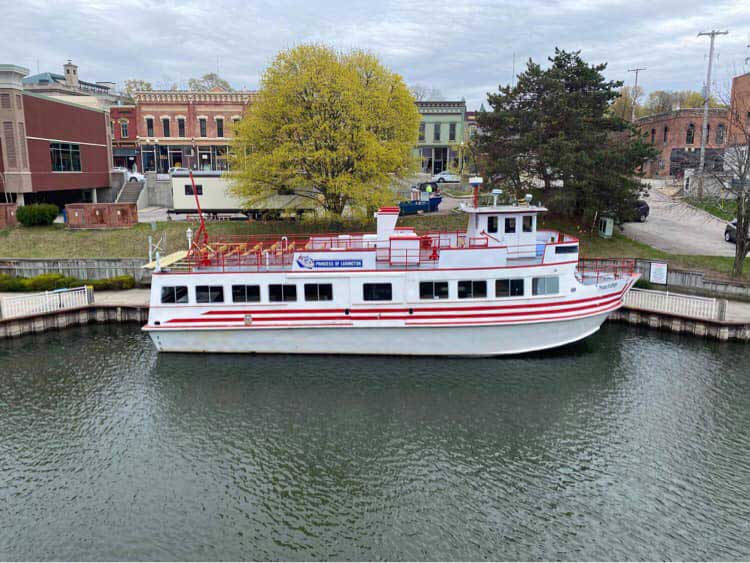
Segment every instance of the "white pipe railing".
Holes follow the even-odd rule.
[[[665,313],[705,320],[722,320],[720,301],[716,299],[658,291],[638,289],[634,288],[627,292],[624,299],[624,306],[648,311]]]
[[[83,307],[93,303],[93,289],[89,286],[51,291],[36,294],[7,297],[0,300],[0,318],[5,319],[30,316]]]

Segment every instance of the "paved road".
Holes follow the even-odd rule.
[[[650,209],[650,214],[646,223],[626,223],[624,227],[624,235],[664,251],[677,254],[728,256],[734,256],[735,249],[733,244],[725,242],[723,238],[726,223],[712,215],[670,197],[658,189],[652,188],[647,199]]]

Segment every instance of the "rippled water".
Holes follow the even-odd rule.
[[[750,558],[750,347],[611,326],[581,344],[551,353],[508,359],[410,359],[358,357],[158,355],[136,326],[90,327],[0,342],[0,559],[743,559]]]

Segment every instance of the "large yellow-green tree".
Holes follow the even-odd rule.
[[[260,90],[237,128],[231,159],[231,175],[234,193],[249,201],[274,193],[293,191],[319,202],[326,211],[340,216],[347,207],[357,210],[368,209],[393,201],[394,195],[390,187],[394,177],[403,177],[413,172],[415,165],[411,152],[417,141],[420,116],[412,95],[400,76],[386,69],[372,53],[361,51],[342,52],[317,44],[300,46],[279,53],[262,77]]]

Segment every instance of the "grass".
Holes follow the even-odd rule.
[[[47,227],[22,227],[0,230],[0,258],[145,258],[148,253],[148,235],[157,239],[165,232],[167,239],[166,253],[187,248],[185,232],[189,226],[196,232],[198,222],[169,221],[157,223],[155,231],[146,222],[131,229],[111,230],[69,230],[58,224]],[[568,221],[548,215],[540,220],[540,228],[559,230],[580,238],[581,255],[589,257],[614,257],[655,259],[667,262],[673,267],[706,271],[716,276],[727,277],[731,272],[733,259],[728,257],[673,255],[617,234],[610,239],[604,239],[589,233]],[[375,231],[375,220],[364,221],[240,222],[231,221],[207,223],[209,236],[267,234],[290,234],[310,232]],[[412,226],[420,230],[463,230],[466,226],[466,216],[462,213],[402,217],[398,225]],[[750,259],[748,259],[744,279],[750,279]]]
[[[701,209],[725,221],[732,221],[736,216],[736,212],[737,206],[736,201],[732,200],[704,199],[702,200],[694,198],[686,198],[685,201],[693,206]]]

